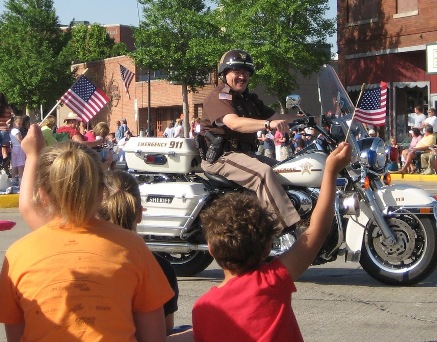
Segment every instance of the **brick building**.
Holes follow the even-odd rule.
[[[415,105],[423,105],[425,114],[428,107],[437,107],[437,34],[437,8],[435,0],[337,0],[338,20],[338,41],[340,78],[348,90],[355,104],[362,83],[374,86],[378,86],[381,80],[387,82],[389,89],[389,100],[387,114],[387,133],[397,136],[399,142],[406,137],[408,130],[408,118]]]

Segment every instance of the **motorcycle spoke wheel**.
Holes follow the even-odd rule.
[[[188,277],[196,275],[208,267],[212,263],[213,259],[211,255],[207,252],[199,251],[192,251],[188,253],[169,253],[159,252],[156,253],[168,260],[172,265],[174,269],[177,276]]]
[[[396,238],[395,244],[391,245],[387,243],[379,227],[375,225],[370,226],[365,232],[360,263],[366,271],[374,278],[384,283],[392,285],[408,285],[417,283],[426,277],[434,269],[437,258],[436,238],[437,238],[435,223],[428,218],[422,218],[419,220],[416,216],[408,215],[388,218],[386,222],[392,230]]]

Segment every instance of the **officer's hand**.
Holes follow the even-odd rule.
[[[289,130],[288,123],[284,120],[274,120],[270,122],[270,125],[271,129],[275,129],[281,132],[286,132]]]

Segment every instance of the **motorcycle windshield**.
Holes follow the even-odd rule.
[[[319,99],[321,106],[321,112],[323,117],[330,125],[331,134],[339,141],[345,141],[346,137],[353,149],[352,153],[353,159],[358,160],[359,150],[357,140],[367,137],[368,134],[362,123],[356,120],[352,120],[355,108],[346,91],[340,81],[337,74],[332,66],[328,65],[323,65],[320,70],[318,76]]]

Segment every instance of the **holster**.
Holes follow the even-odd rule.
[[[205,160],[210,163],[214,163],[223,155],[224,151],[224,147],[225,141],[224,137],[220,135],[216,136],[210,132],[208,130],[205,134],[205,138],[209,141],[209,146],[206,152]]]

